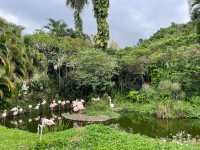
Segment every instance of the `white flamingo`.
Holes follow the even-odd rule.
[[[59,117],[57,116],[54,114],[53,114],[51,119],[49,120],[55,119],[57,119]],[[53,121],[54,121],[55,120],[53,120]]]
[[[18,109],[19,113],[23,113],[23,108],[20,108]]]
[[[2,118],[6,118],[7,116],[7,110],[4,110],[4,111],[1,116]]]
[[[13,112],[13,116],[15,120],[15,117],[19,114],[18,110],[17,110]]]
[[[35,107],[34,109],[37,110],[39,110],[40,106],[39,102]]]
[[[4,110],[4,111],[1,116],[3,119],[4,124],[7,116],[7,110]]]
[[[24,121],[20,119],[18,122],[20,123],[18,124],[22,124],[23,122]]]
[[[64,102],[67,104],[70,104],[70,101],[68,100]]]
[[[33,119],[36,121],[39,121],[40,120],[40,116],[37,117]]]
[[[13,112],[18,111],[18,107],[14,107],[9,111]]]
[[[44,99],[41,104],[42,105],[44,105],[48,102]]]
[[[109,104],[111,109],[112,109],[116,106],[112,103],[112,100],[110,96],[108,97],[109,101]]]
[[[31,111],[32,107],[32,105],[28,105],[29,110]]]
[[[16,126],[18,125],[18,122],[16,121],[11,121],[10,123]]]

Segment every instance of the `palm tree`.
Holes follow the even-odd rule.
[[[5,95],[10,93],[12,92],[14,88],[14,84],[9,78],[11,74],[10,64],[9,63],[5,56],[0,56],[0,99],[4,97]]]
[[[196,32],[198,36],[198,41],[200,44],[200,0],[189,0],[190,9],[191,19],[195,22],[196,26]]]
[[[88,4],[88,0],[66,0],[66,5],[72,7],[70,8],[74,9],[74,16],[75,26],[75,30],[78,32],[83,33],[83,23],[82,19],[80,15],[86,4]]]
[[[25,78],[27,76],[29,69],[31,70],[31,64],[30,60],[27,55],[25,47],[24,48],[23,42],[21,36],[21,32],[23,28],[19,26],[17,26],[13,24],[8,23],[4,20],[0,18],[0,69],[0,99],[2,99],[2,97],[6,97],[11,95],[14,89],[15,82],[21,81],[19,79]]]
[[[200,19],[200,0],[189,0],[190,9],[191,17],[192,20]]]
[[[97,48],[101,48],[103,49],[107,48],[109,37],[109,26],[107,21],[109,6],[109,0],[92,0],[93,4],[94,14],[95,19],[96,17],[97,27],[97,36],[96,34],[94,41],[95,39],[95,45]]]
[[[48,21],[49,21],[48,25],[44,26],[44,28],[48,29],[51,34],[58,36],[65,36],[67,31],[67,25],[64,21],[60,20],[55,20],[51,18],[50,17]]]

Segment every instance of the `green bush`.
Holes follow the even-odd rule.
[[[145,93],[141,93],[138,91],[133,90],[131,91],[130,91],[127,97],[128,97],[128,100],[129,98],[132,102],[143,103],[147,103],[148,101],[147,97],[146,97]]]
[[[200,106],[200,96],[195,96],[191,97],[190,101],[193,105]]]

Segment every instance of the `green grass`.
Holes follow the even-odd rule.
[[[114,118],[118,118],[119,116],[120,115],[109,107],[109,103],[105,100],[102,100],[98,102],[91,102],[87,105],[86,112],[87,115],[95,116],[102,115],[108,116]]]
[[[95,150],[199,150],[200,148],[198,145],[182,144],[173,143],[169,142],[165,142],[158,139],[154,139],[138,135],[131,134],[114,129],[106,126],[100,125],[91,125],[84,128],[80,128],[72,129],[60,132],[53,133],[49,133],[43,136],[41,141],[39,141],[37,135],[27,132],[0,127],[0,150],[24,150],[28,149],[47,150],[90,150],[88,149]]]
[[[36,134],[31,133],[23,131],[16,130],[12,129],[8,129],[4,127],[0,126],[0,149],[3,150],[10,150],[14,149],[16,150],[27,149],[31,147],[36,143],[38,138],[37,138]]]

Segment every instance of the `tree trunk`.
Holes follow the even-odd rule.
[[[83,33],[83,23],[82,19],[80,15],[80,13],[77,9],[76,11],[75,9],[74,14],[75,28],[76,31],[82,33]]]
[[[109,0],[93,0],[94,11],[94,15],[96,19],[97,25],[97,36],[96,34],[94,41],[95,39],[95,45],[97,48],[101,48],[103,49],[107,48],[109,37],[109,25],[107,21],[109,6]]]

